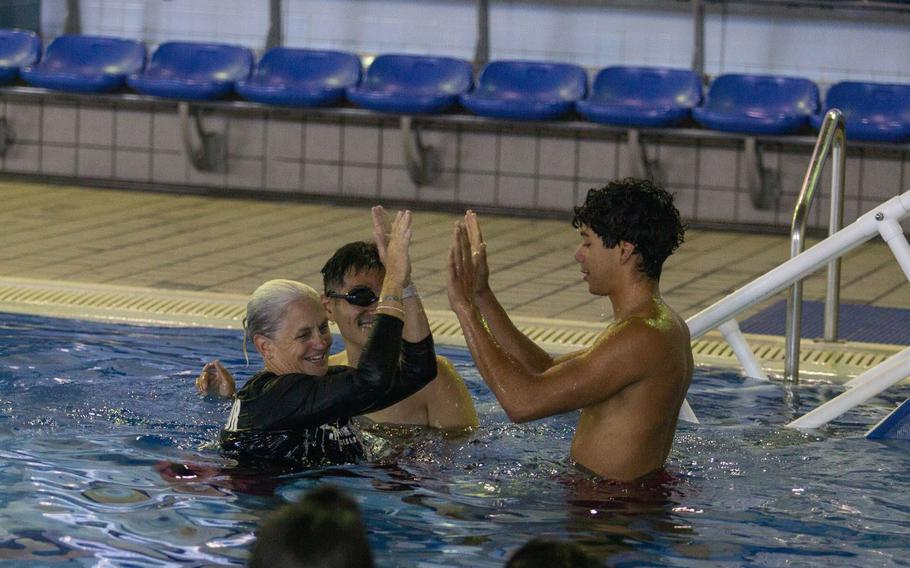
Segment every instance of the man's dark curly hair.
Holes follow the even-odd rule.
[[[325,264],[321,270],[323,277],[324,291],[327,292],[343,285],[345,275],[350,271],[357,272],[375,269],[383,271],[384,267],[380,259],[376,243],[361,241],[354,241],[339,248]]]
[[[583,205],[575,208],[572,226],[576,228],[587,226],[599,236],[606,247],[612,248],[622,241],[632,243],[640,256],[639,269],[651,279],[659,280],[664,262],[684,240],[685,226],[681,221],[679,212],[673,203],[673,196],[657,184],[645,179],[627,178],[613,181],[601,188],[589,190]]]

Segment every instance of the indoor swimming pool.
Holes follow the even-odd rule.
[[[895,388],[818,431],[807,433],[783,428],[786,423],[842,390],[842,386],[806,382],[798,386],[754,381],[726,371],[699,368],[688,398],[702,422],[697,425],[681,423],[667,469],[673,480],[633,485],[596,484],[573,470],[566,460],[576,414],[519,425],[510,424],[462,349],[439,348],[456,363],[476,401],[481,427],[467,436],[449,436],[404,427],[370,432],[368,438],[376,456],[375,463],[327,468],[279,477],[233,471],[212,445],[227,415],[228,403],[200,398],[193,382],[205,361],[218,357],[244,381],[259,367],[243,365],[241,332],[211,329],[144,327],[0,313],[0,561],[10,566],[59,565],[176,566],[243,565],[259,521],[269,512],[319,484],[331,483],[353,494],[361,506],[379,567],[500,567],[515,548],[536,535],[573,539],[614,566],[909,566],[910,511],[910,442],[867,442],[864,431],[910,394],[909,387]]]

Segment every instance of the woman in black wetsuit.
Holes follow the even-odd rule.
[[[402,298],[404,288],[410,283],[410,211],[396,216],[387,240],[380,230],[377,239],[386,270],[372,331],[358,367],[328,366],[327,361],[332,340],[326,314],[319,294],[309,286],[289,280],[272,280],[259,287],[249,300],[245,322],[245,336],[250,338],[265,362],[265,369],[251,378],[237,394],[226,426],[221,435],[222,448],[229,455],[251,465],[264,462],[303,466],[356,462],[366,457],[358,430],[349,420],[354,416],[383,408],[404,399],[423,387],[436,376],[436,362],[432,338],[426,317],[417,295]]]

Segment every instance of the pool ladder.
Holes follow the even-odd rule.
[[[906,277],[910,280],[910,246],[899,222],[910,216],[910,190],[890,199],[862,215],[847,227],[841,228],[846,137],[842,113],[834,108],[826,114],[794,214],[791,230],[791,259],[785,262],[688,319],[692,340],[718,328],[730,345],[747,375],[762,380],[769,380],[739,327],[736,317],[771,296],[791,286],[788,302],[786,377],[798,380],[802,279],[827,264],[829,268],[825,329],[826,336],[836,337],[840,258],[877,235],[881,236],[892,252]],[[847,391],[787,425],[796,428],[816,428],[823,425],[910,375],[910,348],[906,348],[847,383]],[[802,250],[806,217],[828,153],[833,151],[831,220],[828,237],[806,250]]]

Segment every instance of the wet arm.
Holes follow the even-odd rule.
[[[511,320],[493,292],[489,288],[477,294],[476,299],[477,306],[493,336],[506,352],[531,371],[542,372],[554,364],[553,358],[518,329]]]
[[[482,377],[513,422],[523,422],[577,409],[605,400],[623,388],[641,379],[646,373],[646,357],[641,356],[642,350],[648,346],[647,330],[627,329],[626,333],[613,333],[604,337],[592,348],[551,367],[544,372],[534,372],[528,369],[502,348],[484,324],[479,311],[475,306],[465,305],[455,310],[471,353]]]

